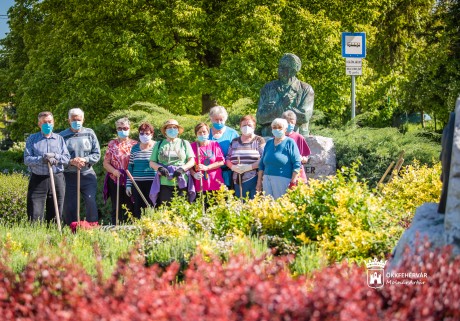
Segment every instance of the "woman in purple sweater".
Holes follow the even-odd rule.
[[[262,157],[259,166],[258,178],[256,190],[260,192],[263,191],[266,195],[270,195],[275,199],[280,197],[290,188],[297,184],[297,179],[301,166],[301,158],[299,150],[294,140],[286,136],[286,130],[288,125],[286,120],[281,118],[276,118],[271,124],[272,132],[275,138],[270,140],[266,143]]]

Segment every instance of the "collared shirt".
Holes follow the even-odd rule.
[[[28,166],[30,172],[37,175],[49,175],[49,171],[47,163],[43,159],[44,153],[55,153],[55,158],[58,162],[58,164],[52,166],[54,173],[59,173],[64,171],[64,165],[68,164],[70,157],[70,155],[65,143],[63,137],[55,133],[51,133],[51,137],[45,137],[42,132],[38,132],[29,136],[26,142],[26,146],[24,152],[24,162],[26,166]]]
[[[91,170],[91,166],[98,162],[101,156],[100,146],[97,138],[93,130],[89,128],[83,127],[78,132],[74,132],[69,128],[59,133],[64,139],[72,159],[77,157],[81,157],[86,160],[86,164],[80,171],[85,172]],[[69,166],[66,166],[65,172],[76,172],[77,168],[69,164]]]

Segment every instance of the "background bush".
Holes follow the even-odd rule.
[[[16,222],[27,218],[27,196],[28,178],[21,173],[4,174],[0,172],[0,221],[6,223]]]

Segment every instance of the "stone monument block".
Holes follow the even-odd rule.
[[[336,174],[336,153],[334,144],[332,138],[320,136],[305,136],[306,140],[311,151],[311,154],[305,167],[306,176],[309,178],[319,179],[323,179],[328,176]]]

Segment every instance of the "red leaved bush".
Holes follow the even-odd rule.
[[[176,283],[179,267],[177,263],[164,270],[156,266],[146,267],[135,251],[118,263],[117,268],[108,280],[103,280],[100,269],[98,278],[92,278],[80,267],[60,259],[40,258],[28,265],[24,272],[17,276],[4,265],[0,265],[0,320],[214,320],[434,320],[460,320],[460,258],[452,259],[449,249],[436,253],[426,252],[422,255],[408,256],[396,271],[427,273],[426,285],[386,285],[380,290],[367,287],[366,270],[357,266],[344,264],[332,266],[317,272],[308,281],[304,277],[292,278],[287,268],[287,258],[277,258],[270,260],[262,258],[250,262],[243,256],[233,256],[224,265],[217,259],[206,262],[199,255],[193,259],[182,282]]]

